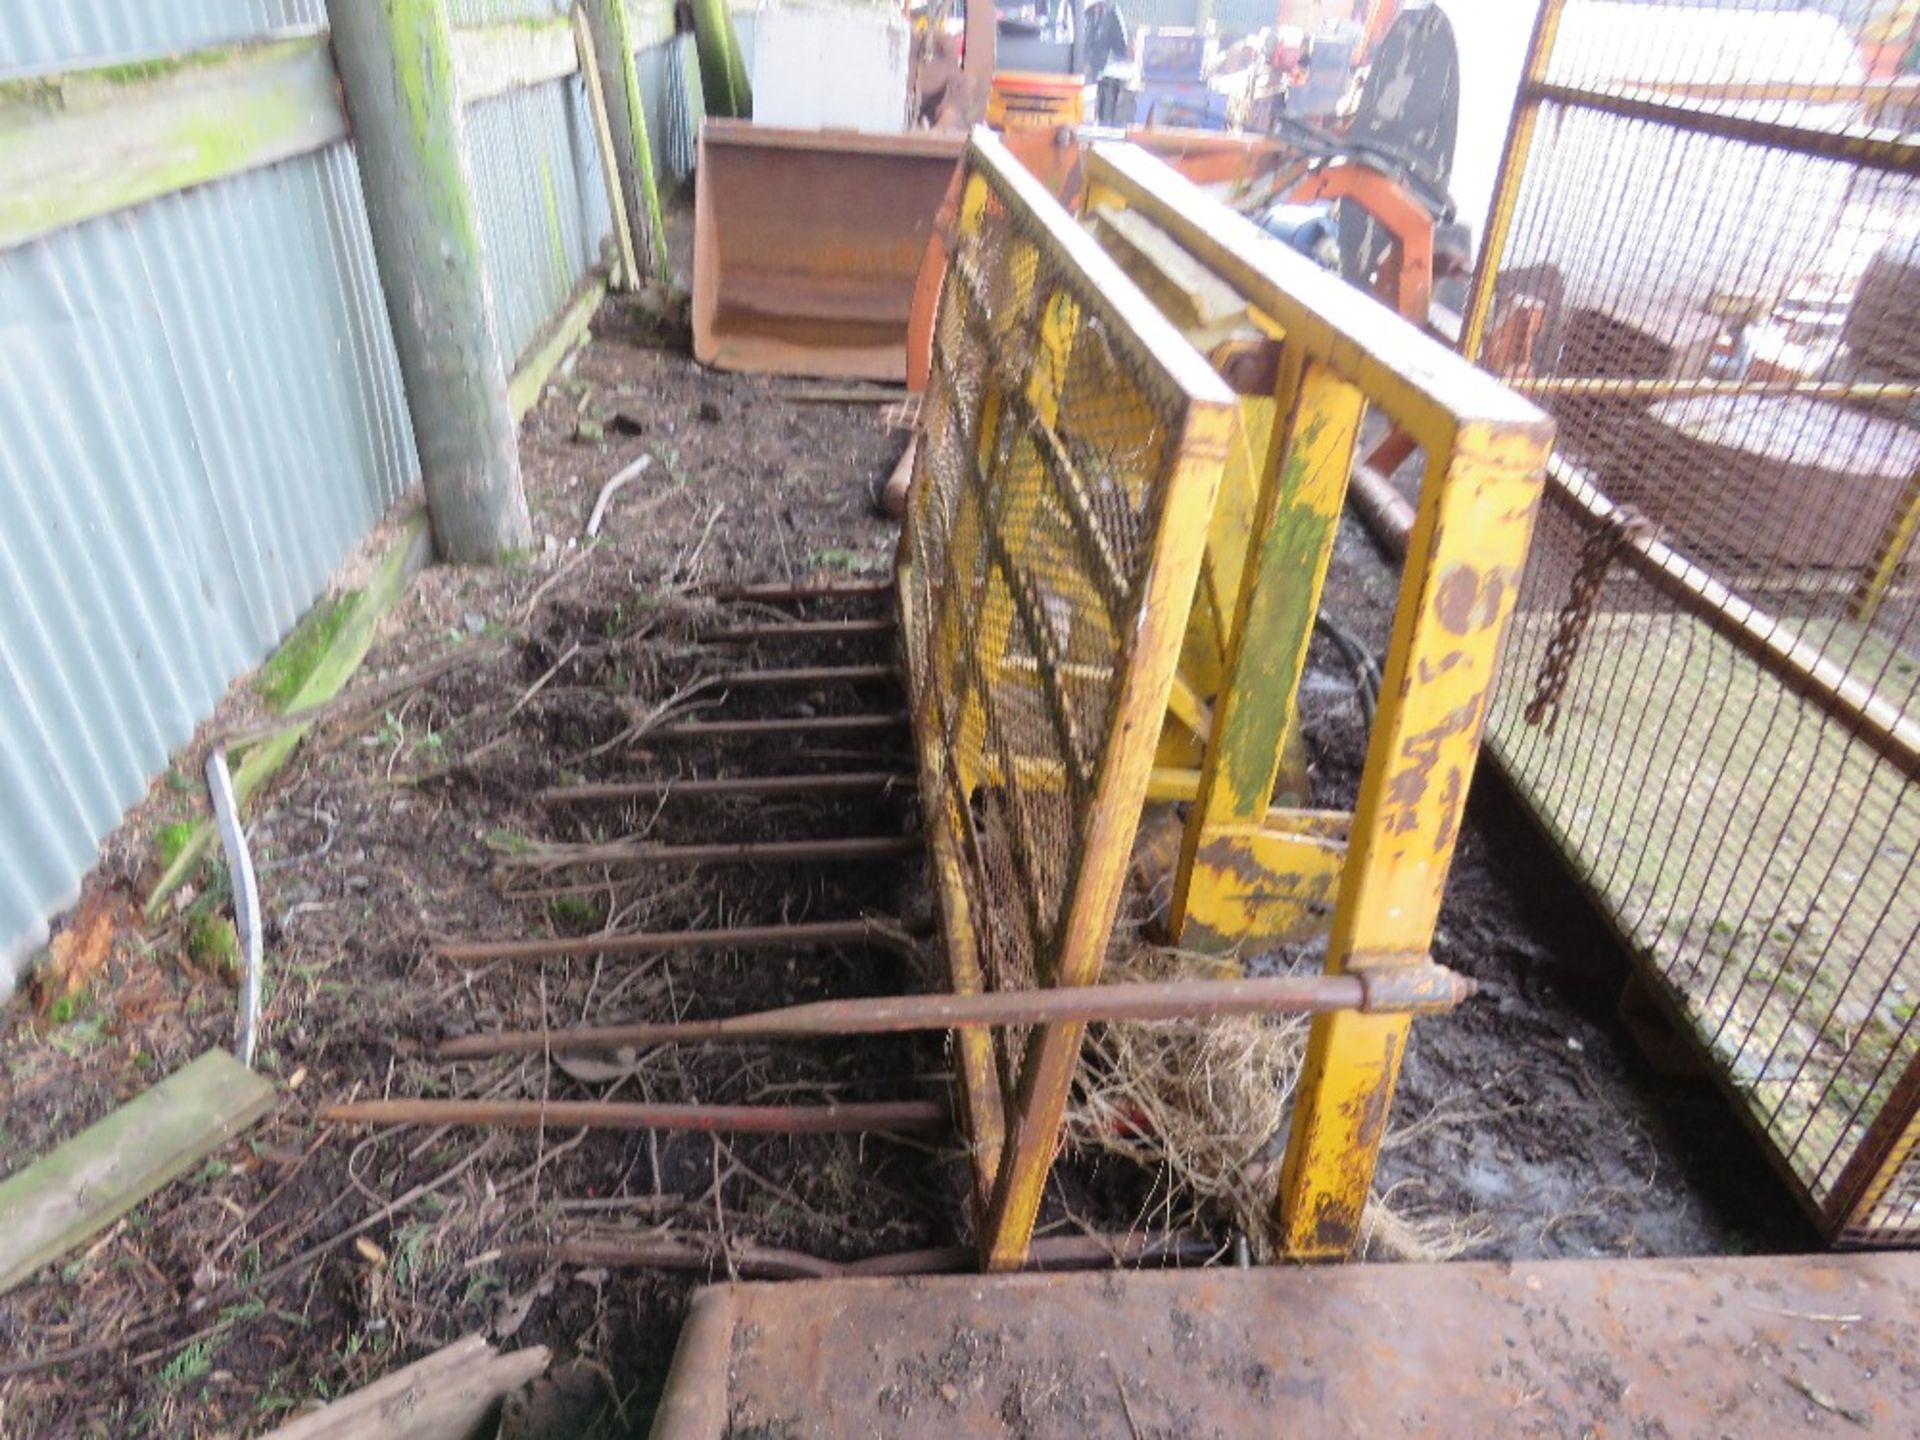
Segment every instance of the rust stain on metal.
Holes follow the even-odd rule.
[[[655,1440],[711,1440],[737,1433],[1004,1439],[1017,1413],[1030,1433],[1124,1440],[1146,1435],[1622,1435],[1783,1436],[1853,1430],[1892,1436],[1920,1433],[1920,1255],[1470,1263],[898,1279],[840,1279],[711,1287],[698,1295],[668,1383]]]
[[[1445,752],[1447,740],[1451,737],[1473,732],[1479,724],[1484,697],[1476,697],[1467,704],[1448,713],[1438,725],[1407,738],[1402,747],[1402,764],[1393,771],[1387,782],[1388,812],[1387,829],[1396,834],[1425,796],[1432,773]],[[1403,816],[1395,816],[1394,812],[1404,812]]]

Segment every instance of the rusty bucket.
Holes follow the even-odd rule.
[[[697,360],[722,369],[898,382],[905,378],[907,329],[917,274],[939,209],[966,141],[962,135],[923,133],[893,135],[784,129],[710,119],[700,133],[695,214],[694,345]]]

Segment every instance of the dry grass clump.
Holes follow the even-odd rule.
[[[1276,1244],[1275,1208],[1293,1094],[1304,1062],[1310,1023],[1304,1016],[1112,1023],[1090,1027],[1066,1120],[1069,1144],[1124,1157],[1161,1175],[1168,1223],[1203,1225],[1226,1218],[1246,1235],[1256,1259],[1272,1259]],[[1361,1249],[1366,1258],[1428,1261],[1454,1258],[1485,1237],[1485,1225],[1448,1214],[1422,1213],[1390,1201],[1390,1193],[1371,1196],[1364,1216]],[[1103,978],[1116,982],[1202,978],[1233,962],[1152,946],[1125,924],[1116,931]]]

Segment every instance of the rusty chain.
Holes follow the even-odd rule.
[[[1571,669],[1595,615],[1610,570],[1622,551],[1631,543],[1655,530],[1651,522],[1633,506],[1619,506],[1590,532],[1582,544],[1566,603],[1562,607],[1537,673],[1534,694],[1522,713],[1528,726],[1544,725],[1549,736],[1555,732],[1561,699],[1571,675]]]

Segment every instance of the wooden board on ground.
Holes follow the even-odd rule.
[[[378,1436],[385,1440],[468,1440],[478,1433],[505,1397],[546,1371],[551,1357],[545,1347],[530,1347],[500,1355],[478,1334],[462,1339],[321,1409],[291,1420],[264,1440],[345,1440],[349,1437]]]
[[[107,1225],[264,1115],[273,1106],[275,1086],[224,1051],[209,1051],[25,1169],[0,1182],[0,1294]]]

